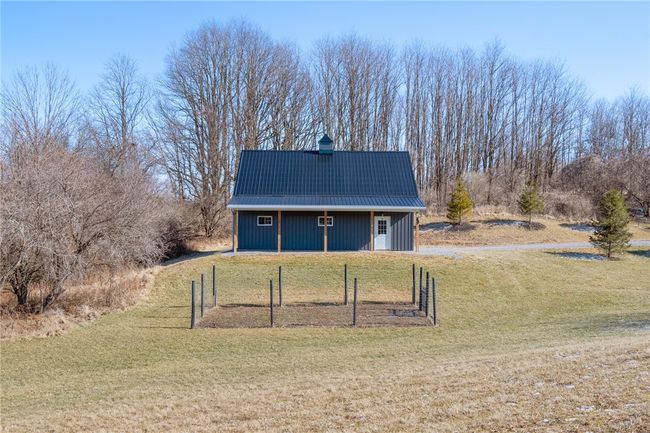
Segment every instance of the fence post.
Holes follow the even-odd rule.
[[[434,325],[437,325],[437,314],[436,295],[436,284],[435,277],[432,277],[432,320]]]
[[[421,294],[423,286],[423,269],[424,268],[420,267],[419,272],[419,287],[420,297],[419,302],[421,307]],[[414,303],[415,304],[416,304],[415,300]]]
[[[216,274],[216,265],[212,265],[212,283],[213,303],[213,307],[217,307],[218,303],[217,295]]]
[[[201,284],[200,291],[201,295],[200,304],[200,311],[201,319],[204,315],[204,274],[202,273],[200,277]]]
[[[270,303],[270,326],[274,328],[274,317],[273,298],[273,283],[271,279],[269,282]]]
[[[195,301],[194,303],[195,297],[195,284],[194,280],[192,280],[191,285],[191,291],[190,289],[191,295],[191,316],[190,329],[194,329],[195,327],[196,320],[195,313]]]
[[[429,317],[429,299],[430,293],[429,276],[429,272],[427,272],[427,280],[425,293],[424,306],[425,317]]]
[[[357,320],[357,302],[358,298],[357,279],[355,276],[354,280],[353,301],[353,326],[357,327],[356,326]]]
[[[412,265],[412,303],[415,304],[416,300],[416,266],[414,262]]]
[[[344,305],[348,305],[348,271],[347,264],[344,264]]]
[[[283,305],[283,299],[282,280],[282,268],[280,265],[278,270],[279,274],[278,273],[279,281],[279,306],[282,307]]]

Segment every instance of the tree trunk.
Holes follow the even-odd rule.
[[[17,305],[20,307],[25,307],[28,303],[28,289],[27,284],[21,283],[15,285],[11,288],[17,299]]]

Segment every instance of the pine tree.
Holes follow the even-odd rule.
[[[518,201],[519,210],[521,214],[528,216],[528,228],[532,229],[532,214],[543,212],[544,208],[544,202],[539,193],[537,184],[530,180],[527,184]]]
[[[593,223],[595,229],[594,233],[590,238],[591,243],[596,247],[602,249],[606,254],[609,259],[613,254],[623,252],[629,245],[631,234],[627,229],[630,219],[628,211],[625,205],[623,196],[619,191],[611,190],[604,194],[600,204],[600,218]]]
[[[454,224],[461,224],[464,216],[470,214],[473,207],[473,203],[463,181],[459,178],[456,185],[447,208],[447,218]]]

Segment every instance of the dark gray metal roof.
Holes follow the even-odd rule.
[[[242,152],[234,193],[228,207],[236,209],[309,209],[313,208],[336,209],[395,209],[414,210],[423,209],[424,205],[418,195],[408,152],[364,152],[336,151],[331,154],[320,154],[316,151],[247,151]]]

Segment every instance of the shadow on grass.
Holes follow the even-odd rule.
[[[641,257],[650,258],[650,249],[646,250],[636,250],[628,251],[628,253],[633,255]]]
[[[575,252],[547,252],[547,254],[558,256],[564,258],[576,260],[593,261],[602,261],[607,260],[607,257],[603,255],[593,253]]]
[[[471,231],[476,229],[476,225],[466,222],[462,223],[459,225],[453,224],[449,222],[434,222],[421,225],[420,228],[423,231],[444,232],[466,232]]]
[[[442,231],[449,230],[452,226],[452,224],[448,222],[433,222],[425,224],[424,224],[419,227],[423,231]]]
[[[585,223],[561,223],[559,226],[570,230],[589,233],[592,233],[595,229],[593,225]]]
[[[515,220],[501,219],[492,219],[483,221],[483,224],[492,227],[514,227],[527,229],[534,230],[542,230],[547,227],[542,223],[536,222],[532,222],[529,227],[528,221]]]
[[[650,314],[644,313],[622,313],[618,314],[602,314],[582,324],[579,324],[573,327],[576,330],[584,330],[593,329],[604,331],[650,331]]]
[[[189,329],[189,326],[137,326],[136,329]],[[188,317],[188,321],[189,323],[189,319]]]
[[[471,231],[476,230],[477,226],[474,224],[467,222],[466,222],[456,225],[451,225],[451,226],[448,230],[448,231],[453,232],[467,232]]]
[[[182,263],[189,260],[206,257],[213,255],[217,255],[231,250],[214,250],[212,251],[198,251],[190,252],[181,256],[176,258],[163,261],[160,265],[164,267],[177,264]]]

